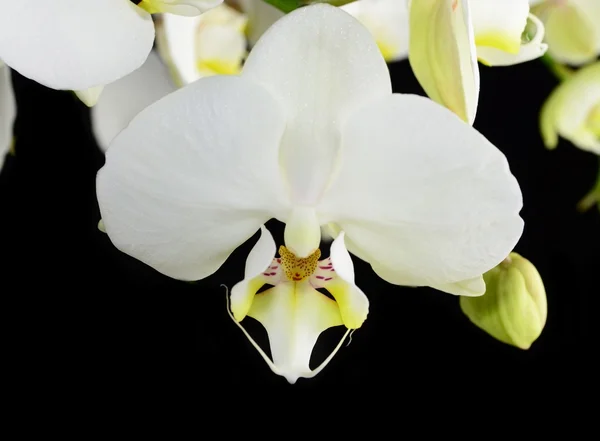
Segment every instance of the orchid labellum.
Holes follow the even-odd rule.
[[[503,66],[516,64],[540,57],[545,53],[547,46],[541,42],[545,34],[543,24],[534,16],[530,14],[528,0],[409,0],[410,37],[409,59],[415,75],[429,97],[453,111],[466,122],[472,124],[475,118],[479,95],[479,71],[477,60],[489,66]]]
[[[451,112],[426,98],[392,93],[388,68],[370,32],[347,12],[328,5],[314,5],[295,10],[273,25],[252,50],[239,76],[208,76],[176,91],[144,109],[112,142],[97,178],[97,194],[105,230],[116,247],[166,275],[183,280],[198,280],[212,275],[238,246],[262,229],[261,237],[248,257],[245,278],[231,290],[231,310],[237,322],[253,316],[267,328],[273,357],[270,368],[290,381],[316,374],[307,367],[318,333],[331,326],[360,327],[368,314],[368,300],[355,283],[349,251],[371,264],[376,273],[392,284],[435,287],[454,294],[481,295],[486,290],[481,275],[505,259],[522,233],[521,192],[503,154],[474,129]],[[274,218],[286,224],[280,249],[262,225]],[[327,259],[320,250],[321,226],[327,226],[336,236]],[[335,301],[318,292],[323,287]],[[264,284],[273,288],[256,294]]]
[[[128,74],[141,66],[151,50],[154,40],[154,26],[150,13],[167,12],[188,15],[199,14],[219,4],[223,0],[120,0],[0,0],[0,59],[23,75],[51,88],[83,91],[81,96],[87,104],[93,104],[103,85],[110,83]]]

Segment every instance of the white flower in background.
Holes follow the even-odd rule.
[[[141,2],[126,0],[0,0],[0,59],[23,75],[53,89],[60,89],[85,91],[78,95],[90,105],[98,95],[102,86],[123,77],[141,66],[148,56],[154,41],[154,25],[150,14],[144,8],[152,12],[167,11],[189,15],[198,14],[219,4],[223,0],[145,0]]]
[[[489,66],[504,66],[520,63],[542,56],[548,48],[542,42],[544,31],[543,25],[536,17],[530,14],[527,0],[411,0],[409,4],[410,18],[410,37],[409,60],[416,77],[429,97],[453,111],[466,122],[472,124],[475,119],[479,95],[479,72],[477,60]]]
[[[90,113],[93,132],[100,148],[105,151],[114,137],[142,110],[159,99],[177,89],[169,74],[167,67],[163,64],[158,54],[152,50],[143,66],[123,78],[106,86],[96,105],[92,108]]]
[[[244,60],[247,54],[247,43],[245,33],[247,19],[245,15],[226,5],[223,4],[200,16],[191,18],[166,14],[162,15],[160,22],[158,44],[161,55],[171,68],[176,80],[179,85],[185,85],[203,77],[218,74],[239,74]]]
[[[353,284],[352,265],[344,247],[371,265],[377,274],[395,285],[432,286],[464,295],[481,295],[485,289],[481,275],[507,257],[522,233],[523,224],[518,214],[523,202],[520,191],[503,154],[482,136],[448,110],[421,96],[392,94],[388,69],[370,33],[345,11],[325,4],[296,9],[271,27],[251,52],[240,76],[212,76],[201,79],[165,97],[142,111],[112,142],[97,178],[97,193],[104,226],[114,246],[166,275],[183,280],[200,280],[214,273],[235,249],[273,217],[285,223],[285,251],[280,251],[286,279],[279,268],[268,268],[275,254],[274,241],[264,234],[248,259],[244,287],[235,286],[231,304],[237,321],[244,319],[244,310],[258,318],[268,330],[276,371],[290,380],[305,375],[315,334],[339,322],[329,302],[315,297],[321,268],[315,268],[323,225],[330,225],[339,232],[328,261],[317,264],[334,269],[344,294],[335,298],[342,323],[348,328],[357,328],[366,315],[368,303]],[[253,296],[263,282],[277,286],[269,295]],[[254,277],[272,271],[273,282]],[[334,296],[337,288],[324,285]]]
[[[546,147],[553,149],[558,145],[559,135],[573,143],[577,147],[600,155],[600,62],[596,62],[578,70],[570,77],[557,86],[545,103],[540,114],[541,131]]]
[[[220,5],[200,16],[190,17],[163,14],[157,22],[157,44],[160,55],[169,68],[169,73],[155,60],[148,60],[145,66],[123,79],[106,86],[102,99],[91,111],[93,127],[99,145],[104,152],[113,138],[130,122],[133,117],[147,106],[171,91],[169,75],[177,86],[186,85],[203,77],[218,74],[239,74],[246,56],[248,44],[253,45],[263,32],[285,14],[262,0],[247,0],[241,3],[243,13],[225,4]],[[405,57],[408,49],[408,30],[406,4],[394,0],[363,0],[343,7],[368,25],[387,61]],[[93,103],[97,100],[96,90],[90,89],[79,95],[83,102]]]
[[[577,65],[585,64],[596,59],[600,53],[600,0],[529,0],[532,6],[532,12],[542,20],[546,28],[545,41],[549,46],[548,53],[556,62]]]
[[[4,163],[5,157],[11,146],[13,141],[13,125],[16,114],[16,106],[14,94],[12,86],[10,69],[0,60],[0,171]]]
[[[408,54],[408,13],[406,0],[360,0],[340,7],[355,17],[372,33],[386,61],[391,62],[406,58]],[[247,14],[249,19],[248,32],[248,38],[252,46],[270,26],[284,15],[282,11],[262,0],[239,0],[238,2],[242,10]]]

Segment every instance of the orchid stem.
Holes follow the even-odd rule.
[[[561,81],[565,81],[573,75],[575,71],[567,66],[556,62],[553,58],[546,54],[542,58],[542,60],[547,67],[555,76],[555,77]]]
[[[590,192],[586,194],[582,200],[578,203],[577,207],[578,211],[582,212],[586,212],[592,207],[597,204],[600,211],[600,163],[599,165],[598,176],[597,181],[595,185]]]

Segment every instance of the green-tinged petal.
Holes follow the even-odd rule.
[[[13,125],[16,114],[16,104],[11,79],[11,73],[9,68],[0,61],[0,171],[4,163],[5,156],[10,149],[13,141]]]
[[[547,316],[547,302],[543,282],[536,268],[527,260],[515,253],[511,253],[509,257],[501,264],[484,275],[487,288],[485,294],[480,297],[461,297],[460,304],[463,311],[473,323],[500,341],[527,350],[539,336],[544,328]]]
[[[88,107],[93,107],[97,103],[104,88],[104,85],[94,87],[83,90],[75,91],[76,96]]]
[[[185,16],[195,16],[207,11],[221,4],[224,0],[143,0],[138,3],[138,6],[150,13],[167,13]]]
[[[331,327],[343,324],[337,304],[332,300],[315,290],[308,282],[300,283],[284,282],[256,296],[248,315],[259,321],[267,330],[273,361],[278,370],[278,374],[284,376],[292,385],[301,377],[312,377],[313,373],[309,366],[310,358],[314,347],[321,332]]]
[[[600,51],[600,7],[584,1],[580,2],[571,0],[560,4],[544,3],[533,8],[532,12],[544,22],[545,28],[545,40],[548,45],[548,53],[556,62],[578,65],[584,64],[596,58]]]
[[[472,124],[475,118],[479,94],[479,73],[476,57],[476,49],[468,2],[464,0],[412,0],[409,7],[410,34],[409,51],[410,64],[419,82],[429,97],[454,112],[467,123]]]
[[[600,106],[600,62],[596,62],[578,70],[570,77],[559,85],[552,93],[543,106],[540,116],[540,126],[545,145],[549,148],[555,148],[558,143],[558,135],[567,139],[580,148],[600,155],[600,139],[598,131],[598,114]]]

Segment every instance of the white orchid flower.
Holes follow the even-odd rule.
[[[340,7],[352,15],[362,23],[372,34],[387,62],[391,62],[405,59],[408,55],[408,12],[405,0],[359,0]],[[248,25],[247,34],[251,47],[260,37],[270,26],[284,15],[282,11],[262,0],[235,0],[248,17]]]
[[[244,283],[235,287],[231,305],[237,321],[247,312],[261,321],[269,333],[276,371],[290,380],[312,374],[306,371],[312,342],[322,329],[340,323],[330,301],[315,296],[320,274],[314,264],[318,258],[322,224],[338,231],[328,260],[317,265],[334,269],[342,289],[325,285],[336,298],[340,321],[349,329],[356,329],[367,314],[368,302],[353,284],[352,263],[345,249],[371,264],[377,274],[396,285],[440,287],[456,294],[482,295],[486,287],[479,285],[481,275],[507,257],[522,233],[523,224],[518,214],[522,204],[521,192],[503,154],[474,129],[446,109],[420,96],[393,94],[387,66],[370,32],[343,10],[327,5],[314,5],[295,10],[273,25],[251,51],[240,76],[214,76],[203,78],[167,96],[142,111],[112,142],[97,178],[97,194],[105,230],[116,247],[166,275],[183,280],[198,280],[212,275],[238,246],[274,217],[286,224],[280,262],[272,263],[276,250],[272,239],[264,233],[248,259]],[[263,282],[276,285],[269,295],[253,296]]]
[[[473,124],[478,104],[480,82],[477,60],[489,66],[504,66],[520,63],[542,56],[548,47],[542,43],[545,28],[536,17],[530,14],[527,0],[410,0],[409,5],[410,34],[409,59],[413,70],[421,85],[429,97],[453,111],[466,122]],[[532,36],[523,37],[528,21],[533,25]]]
[[[152,50],[143,66],[121,79],[106,86],[96,105],[90,111],[92,129],[98,144],[102,151],[106,150],[113,139],[136,115],[146,107],[177,89],[166,66],[162,62],[158,54]]]
[[[98,95],[101,87],[127,75],[141,66],[148,56],[154,41],[154,26],[150,13],[165,11],[189,15],[198,14],[220,4],[223,0],[145,0],[141,1],[119,0],[0,0],[0,59],[23,75],[53,89],[83,91],[79,94],[89,106]]]
[[[600,55],[600,0],[529,0],[532,7],[532,12],[541,19],[545,26],[545,42],[549,45],[548,53],[556,62],[574,65],[581,65],[594,60]]]
[[[578,70],[570,77],[560,84],[552,93],[543,106],[540,116],[541,130],[546,147],[553,149],[558,145],[559,135],[573,143],[577,147],[600,155],[600,62],[596,62]]]
[[[248,17],[225,4],[223,4],[200,16],[196,17],[185,17],[166,14],[161,17],[160,33],[157,40],[161,55],[170,66],[178,84],[185,85],[203,77],[218,74],[239,74],[241,70],[243,61],[247,55],[247,44],[245,32]]]
[[[11,73],[9,68],[0,60],[0,171],[4,163],[5,157],[11,146],[13,141],[13,125],[16,114],[16,104],[11,79]]]

